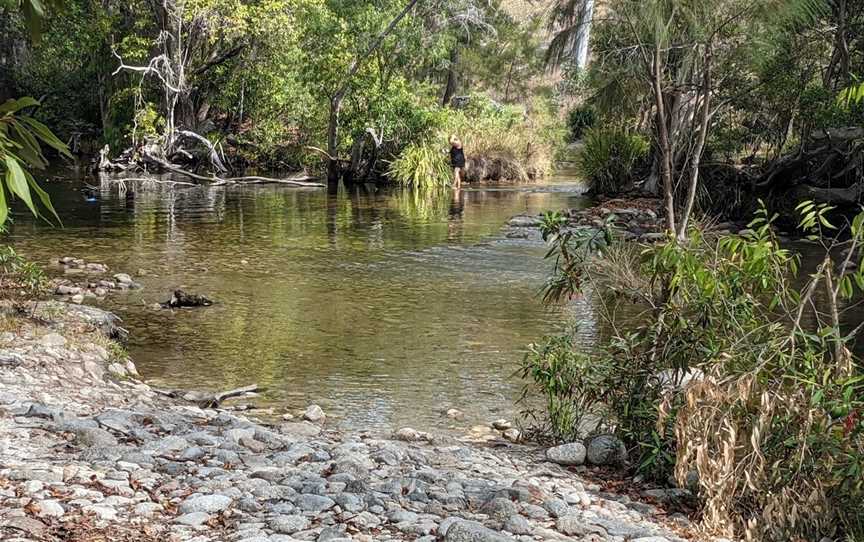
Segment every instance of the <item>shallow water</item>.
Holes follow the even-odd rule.
[[[575,178],[562,175],[531,186],[482,187],[462,191],[461,197],[428,198],[411,191],[387,191],[362,188],[335,193],[275,186],[187,187],[163,184],[131,185],[125,193],[115,185],[102,185],[96,203],[83,200],[81,179],[59,178],[47,184],[65,227],[55,230],[18,211],[10,233],[14,247],[27,256],[45,264],[65,254],[107,264],[115,271],[130,272],[144,285],[143,291],[113,295],[104,305],[121,315],[131,333],[129,350],[143,376],[158,386],[221,390],[256,382],[267,389],[259,403],[295,410],[316,401],[343,426],[380,431],[406,425],[424,429],[442,428],[451,423],[440,412],[454,406],[466,412],[466,424],[511,416],[521,384],[513,375],[528,343],[560,329],[575,315],[587,340],[594,332],[590,311],[576,303],[566,308],[543,308],[537,294],[550,268],[538,239],[509,239],[503,226],[512,215],[588,205]],[[212,297],[218,302],[211,308],[173,312],[151,308],[179,287]]]

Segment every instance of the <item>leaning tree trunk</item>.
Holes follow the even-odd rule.
[[[685,205],[680,218],[676,237],[679,243],[684,243],[687,238],[687,230],[689,219],[692,213],[699,181],[699,169],[707,137],[711,115],[711,100],[712,78],[711,66],[712,58],[712,52],[710,43],[705,45],[705,52],[703,56],[703,79],[699,90],[702,97],[701,103],[699,131],[695,147],[690,158],[690,174]]]
[[[442,106],[448,106],[456,92],[458,81],[458,67],[460,55],[460,46],[457,42],[451,52],[447,74],[447,79],[442,101]]]
[[[658,46],[654,51],[652,82],[656,111],[656,126],[658,138],[660,167],[660,180],[663,188],[666,212],[666,219],[667,231],[672,235],[676,230],[676,226],[673,187],[673,152],[668,130],[666,106],[662,86],[663,70],[660,50]]]

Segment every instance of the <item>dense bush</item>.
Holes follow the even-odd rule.
[[[632,187],[638,166],[647,158],[650,147],[647,138],[622,127],[596,127],[586,131],[583,139],[584,145],[577,156],[577,167],[593,192],[598,193],[614,194]]]
[[[423,186],[441,186],[449,182],[452,176],[449,165],[449,135],[456,134],[462,140],[467,160],[464,180],[471,182],[488,180],[525,181],[548,174],[551,170],[554,151],[563,138],[560,124],[552,113],[550,104],[540,99],[529,109],[517,106],[499,104],[482,95],[472,95],[464,109],[440,109],[427,115],[426,135],[417,143],[410,144],[391,164],[389,175],[396,183]]]
[[[582,352],[567,339],[554,339],[531,349],[522,371],[547,399],[548,417],[559,439],[578,433],[576,423],[587,416],[599,416],[598,429],[616,432],[626,443],[638,470],[661,481],[673,470],[680,485],[698,479],[698,494],[704,501],[703,524],[723,536],[772,541],[864,536],[864,476],[864,367],[847,347],[859,330],[841,330],[842,305],[863,292],[864,273],[845,260],[833,261],[839,245],[827,238],[829,207],[805,204],[802,225],[825,249],[825,258],[801,289],[797,288],[798,257],[779,246],[766,212],[761,212],[746,235],[714,239],[693,230],[685,245],[674,241],[645,248],[626,271],[627,260],[619,258],[614,267],[602,262],[615,251],[593,251],[571,278],[604,309],[597,311],[613,331],[611,338],[592,351]],[[615,319],[615,303],[638,304],[646,309],[639,325],[628,327]],[[572,238],[550,235],[554,256],[580,253]],[[864,241],[864,214],[856,217],[847,246],[854,253]],[[632,275],[640,275],[643,288],[632,289]]]
[[[594,127],[596,120],[594,109],[588,106],[581,106],[573,109],[569,112],[567,123],[571,140],[576,141],[581,140],[586,130]]]

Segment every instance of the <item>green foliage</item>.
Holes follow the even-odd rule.
[[[531,381],[523,387],[519,401],[525,405],[522,415],[534,420],[536,429],[540,430],[542,436],[550,436],[557,441],[571,441],[580,437],[580,429],[586,426],[590,417],[602,409],[604,397],[604,375],[610,368],[600,366],[595,359],[576,350],[573,335],[548,337],[538,344],[531,344],[520,368],[521,378]],[[538,392],[544,397],[544,413],[539,413],[529,405]]]
[[[40,266],[28,261],[16,253],[12,246],[0,246],[0,292],[9,295],[20,292],[29,296],[36,295],[43,292],[47,286],[48,280]]]
[[[577,158],[577,163],[580,173],[594,193],[617,193],[630,187],[635,179],[637,166],[647,157],[650,146],[646,138],[623,127],[598,127],[587,130],[583,140],[584,144]]]
[[[8,208],[7,198],[20,198],[35,216],[40,216],[40,211],[34,201],[33,194],[37,197],[43,207],[49,211],[59,220],[47,194],[36,182],[31,173],[30,169],[44,169],[47,165],[47,160],[43,154],[42,145],[47,145],[63,155],[70,156],[66,146],[43,124],[23,111],[28,108],[38,106],[39,102],[32,98],[27,97],[16,100],[9,100],[0,106],[0,179],[0,228],[8,218]]]
[[[853,220],[848,241],[838,243],[827,236],[834,229],[827,217],[831,207],[807,202],[800,206],[803,229],[826,247],[826,257],[800,289],[797,277],[798,257],[779,245],[767,210],[761,209],[745,235],[707,239],[695,228],[684,245],[674,240],[644,249],[634,272],[643,276],[647,287],[635,292],[616,280],[625,273],[606,264],[610,249],[579,260],[580,273],[565,275],[566,269],[556,264],[556,274],[578,293],[591,285],[604,309],[600,312],[613,330],[611,338],[590,351],[582,351],[566,337],[533,347],[523,366],[523,375],[542,391],[554,436],[569,436],[579,432],[574,420],[598,415],[601,430],[614,430],[624,440],[640,472],[662,481],[673,470],[680,484],[697,472],[705,526],[726,536],[768,541],[830,537],[855,539],[864,535],[864,518],[858,504],[864,496],[864,367],[848,348],[859,330],[841,330],[842,301],[852,303],[864,293],[864,271],[849,264],[851,257],[835,263],[831,255],[844,245],[854,254],[864,241],[864,213]],[[645,306],[642,321],[634,327],[615,321],[617,303]],[[574,239],[558,253],[579,253],[581,241]],[[549,216],[550,232],[560,228],[561,217]],[[801,508],[801,496],[806,496],[808,507]],[[817,291],[826,293],[815,304]],[[551,236],[553,246],[563,239]]]
[[[543,294],[544,302],[549,303],[565,301],[571,299],[581,292],[586,275],[586,262],[609,246],[612,242],[614,232],[612,222],[615,218],[608,214],[603,228],[581,228],[571,229],[567,227],[567,218],[559,212],[547,212],[542,215],[540,229],[542,238],[550,247],[545,258],[554,260],[554,272],[544,287]]]
[[[594,127],[596,120],[596,115],[594,109],[589,106],[581,106],[572,109],[569,113],[567,124],[569,131],[570,138],[574,141],[581,140],[586,130]]]
[[[425,142],[421,143],[413,143],[406,147],[390,165],[388,175],[398,183],[413,186],[419,188],[438,188],[446,186],[452,181],[453,173],[449,165],[449,156],[441,147],[433,142]]]
[[[35,43],[40,40],[42,35],[44,22],[49,10],[58,10],[62,8],[64,4],[64,0],[2,0],[0,3],[0,9],[13,12],[19,12],[24,20],[31,38]]]
[[[864,83],[860,83],[855,85],[852,85],[842,90],[838,96],[838,102],[842,105],[848,108],[854,104],[864,101]]]

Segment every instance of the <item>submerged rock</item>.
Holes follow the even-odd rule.
[[[161,305],[165,308],[202,307],[210,306],[214,303],[210,299],[202,295],[192,294],[186,292],[182,290],[175,290],[169,300]]]

